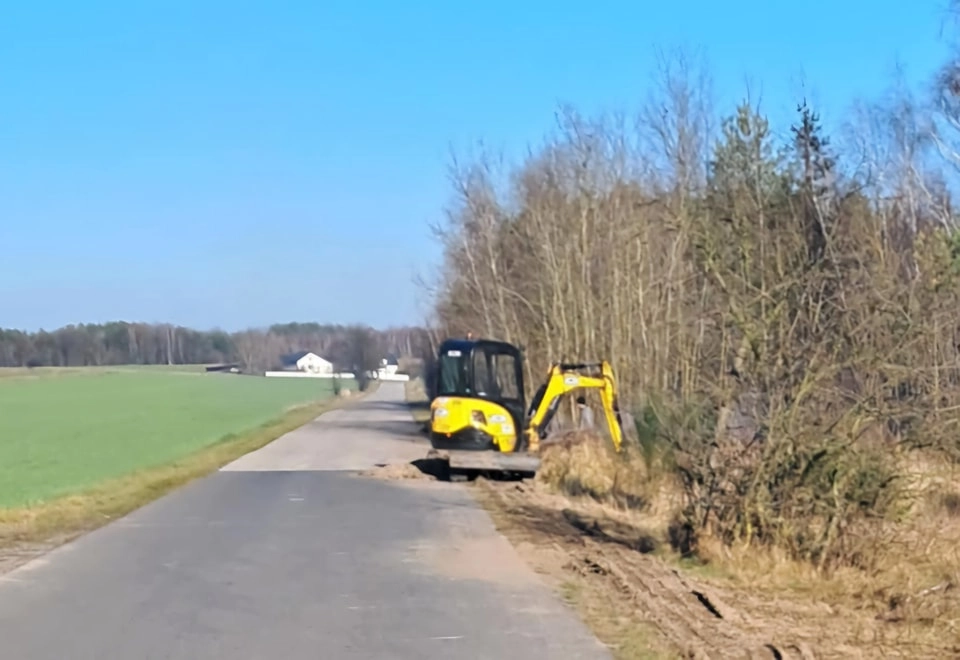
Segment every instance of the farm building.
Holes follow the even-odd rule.
[[[391,354],[382,359],[380,369],[382,373],[389,375],[393,375],[397,373],[399,367],[399,363],[397,357]]]
[[[332,374],[334,370],[333,365],[330,361],[326,360],[312,352],[306,351],[302,351],[282,356],[281,359],[282,366],[285,371],[298,371],[321,374]]]
[[[369,377],[379,380],[404,381],[409,380],[409,375],[399,373],[399,366],[398,359],[393,355],[389,355],[380,361],[380,365],[377,370],[369,372]]]

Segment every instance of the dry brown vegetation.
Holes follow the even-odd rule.
[[[872,571],[847,565],[825,572],[809,562],[797,561],[785,548],[726,543],[715,537],[704,537],[692,555],[677,549],[687,542],[673,515],[683,502],[683,486],[666,474],[648,472],[641,455],[616,456],[608,442],[590,435],[579,442],[554,446],[543,453],[543,467],[534,481],[518,485],[479,481],[480,494],[505,534],[515,542],[527,560],[564,591],[576,591],[575,605],[599,635],[616,649],[618,658],[675,657],[778,657],[762,650],[769,645],[785,658],[955,657],[960,651],[955,619],[960,603],[955,587],[959,563],[960,521],[952,507],[956,497],[931,496],[915,503],[917,513],[880,534]]]
[[[410,407],[414,421],[418,424],[425,430],[430,418],[430,413],[429,402],[424,385],[424,381],[420,378],[412,378],[404,383],[406,401]]]
[[[960,453],[960,240],[947,181],[954,171],[933,157],[946,152],[959,116],[949,69],[942,78],[939,112],[926,115],[905,96],[895,103],[861,109],[842,149],[831,146],[814,111],[802,104],[787,139],[778,141],[763,114],[745,102],[714,130],[706,76],[684,59],[666,63],[652,99],[633,117],[586,118],[567,108],[561,113],[557,132],[515,169],[498,169],[488,157],[454,169],[455,203],[439,233],[446,259],[435,291],[437,335],[479,334],[521,343],[528,357],[528,385],[535,387],[550,361],[609,358],[618,374],[624,404],[636,418],[638,439],[626,457],[590,464],[593,475],[575,475],[570,461],[545,468],[552,485],[575,495],[589,493],[655,519],[680,556],[708,561],[756,588],[794,589],[884,620],[884,643],[898,636],[916,658],[960,647],[957,549],[960,532],[960,484],[953,476]]]

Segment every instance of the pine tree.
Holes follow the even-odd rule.
[[[824,258],[828,238],[835,215],[833,211],[836,201],[835,159],[829,155],[829,138],[823,136],[818,114],[809,107],[805,100],[796,108],[800,114],[800,122],[790,128],[794,136],[794,148],[801,168],[800,187],[809,258],[814,264]]]

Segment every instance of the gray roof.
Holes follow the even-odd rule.
[[[296,365],[297,362],[305,356],[313,352],[311,351],[300,351],[288,354],[281,356],[281,361],[283,365],[287,366],[291,366]]]

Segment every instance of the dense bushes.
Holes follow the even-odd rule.
[[[778,145],[765,118],[745,104],[723,123],[718,136],[708,132],[709,106],[684,72],[666,71],[666,96],[640,111],[634,133],[620,123],[563,113],[558,133],[514,171],[498,172],[484,160],[457,172],[457,203],[440,233],[447,257],[436,300],[437,320],[444,333],[494,336],[525,345],[531,385],[550,360],[608,358],[614,363],[626,401],[639,421],[640,447],[648,468],[670,471],[684,492],[677,525],[730,542],[775,545],[820,566],[868,563],[870,551],[854,542],[864,527],[898,515],[901,490],[900,452],[921,448],[956,456],[960,401],[958,242],[948,193],[935,172],[925,169],[920,131],[892,130],[853,155],[861,168],[843,170],[813,111],[801,105],[789,142]],[[903,112],[885,117],[891,127],[916,120]],[[898,159],[875,156],[881,148]]]

